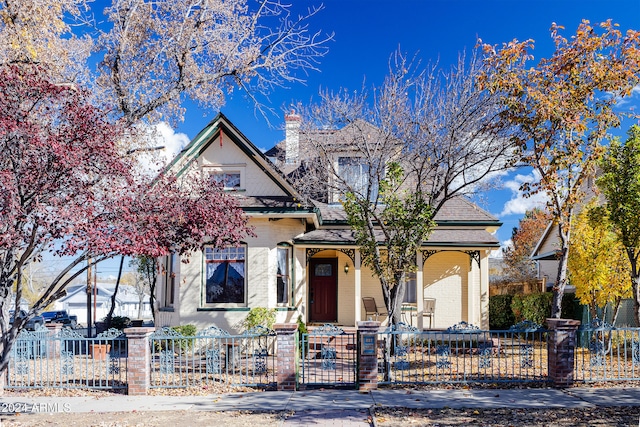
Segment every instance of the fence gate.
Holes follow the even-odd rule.
[[[357,333],[346,333],[343,329],[328,324],[321,327],[313,329],[310,333],[302,334],[300,343],[301,355],[298,383],[298,389],[318,387],[353,388],[357,387]]]

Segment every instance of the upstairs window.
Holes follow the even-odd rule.
[[[206,166],[205,169],[209,176],[210,181],[219,185],[226,191],[236,191],[245,189],[244,176],[244,165],[240,165],[234,164],[235,165]]]
[[[344,192],[351,190],[362,195],[366,195],[367,187],[369,183],[370,165],[361,158],[359,157],[338,157],[338,175],[341,177],[345,184]],[[377,197],[378,189],[377,183],[374,183],[371,191],[370,198],[373,201]]]
[[[219,185],[221,185],[224,190],[237,190],[241,189],[241,175],[239,171],[237,172],[217,172],[211,173],[210,177],[211,181]]]
[[[245,304],[246,300],[246,270],[245,266],[246,252],[246,247],[244,246],[232,247],[221,249],[210,247],[205,247],[205,303],[210,304]]]

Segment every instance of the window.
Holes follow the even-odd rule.
[[[338,157],[338,173],[345,183],[345,190],[351,190],[366,196],[367,187],[369,182],[369,165],[359,157]],[[377,183],[375,182],[370,195],[370,200],[373,200],[377,197],[378,189]]]
[[[245,261],[246,247],[243,246],[220,249],[209,247],[205,247],[205,275],[206,279],[205,300],[206,304],[223,304],[227,303],[244,304],[246,300],[245,279]]]
[[[174,252],[165,258],[165,267],[164,271],[165,275],[164,280],[164,285],[162,307],[173,307],[174,303],[176,272],[175,263],[177,258]]]
[[[410,273],[405,273],[405,291],[403,301],[403,303],[410,303],[414,304],[417,303],[417,284],[416,275],[415,271]]]
[[[326,263],[328,264],[317,264],[316,263],[314,275],[318,277],[330,277],[333,275],[332,268],[332,264]]]
[[[226,190],[236,190],[241,189],[241,173],[238,171],[232,171],[230,172],[214,172],[210,174],[211,181],[216,183],[222,186]]]
[[[204,166],[204,170],[208,175],[211,182],[222,186],[223,189],[229,191],[239,191],[245,189],[245,172],[246,164],[224,164],[226,165],[208,166],[210,165]]]
[[[291,293],[291,248],[288,246],[280,245],[277,249],[277,304],[288,305]]]

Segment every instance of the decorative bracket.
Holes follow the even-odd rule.
[[[480,252],[477,250],[474,250],[470,251],[463,251],[468,254],[470,258],[470,269],[472,265],[472,263],[473,259],[474,260],[477,262],[478,266],[479,269],[480,267]]]
[[[424,264],[429,257],[441,251],[433,250],[421,250],[423,258],[422,260],[423,264]]]
[[[320,252],[327,250],[336,250],[343,253],[349,257],[355,266],[355,249],[341,248],[306,248],[306,263],[308,264],[310,259],[315,255]]]

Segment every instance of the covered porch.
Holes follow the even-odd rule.
[[[488,328],[488,248],[439,249],[435,248],[424,248],[416,253],[417,272],[411,274],[402,311],[403,321],[422,330],[444,329],[462,320],[482,328]],[[353,245],[337,244],[333,242],[303,242],[298,238],[295,244],[300,261],[304,262],[305,285],[303,303],[306,308],[303,317],[306,323],[313,325],[329,323],[345,326],[355,326],[358,321],[378,320],[384,325],[389,323],[380,282],[362,262],[359,249]],[[376,307],[371,306],[371,300]]]

